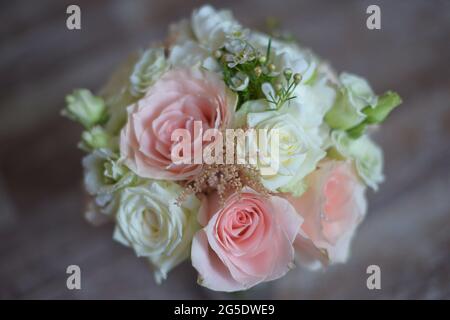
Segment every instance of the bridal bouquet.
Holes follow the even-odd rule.
[[[212,290],[225,291],[245,290],[260,283],[280,278],[297,264],[316,269],[346,261],[354,232],[363,219],[367,208],[365,194],[366,186],[376,190],[383,179],[383,152],[368,136],[369,129],[381,123],[402,100],[392,91],[377,96],[364,78],[348,73],[338,74],[314,53],[282,35],[269,35],[246,29],[229,12],[204,6],[193,12],[191,18],[172,25],[166,40],[130,56],[96,95],[85,89],[79,89],[67,96],[63,114],[84,125],[79,146],[88,153],[82,161],[88,201],[85,217],[95,224],[109,219],[115,223],[114,239],[133,249],[137,256],[145,258],[152,266],[158,283],[167,277],[169,271],[188,258],[198,273],[198,283]]]

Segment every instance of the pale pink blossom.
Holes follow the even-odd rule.
[[[293,242],[299,231],[302,219],[288,201],[280,197],[274,196],[264,196],[249,188],[244,188],[241,193],[236,193],[227,198],[223,207],[218,207],[219,200],[216,193],[205,198],[199,213],[199,222],[206,226],[194,236],[191,253],[192,263],[199,273],[199,283],[210,289],[218,291],[232,291],[245,290],[262,282],[274,280],[283,276],[293,266],[294,254]]]
[[[308,190],[299,197],[288,195],[286,197],[304,220],[295,243],[298,261],[306,264],[312,267],[316,267],[332,263],[345,262],[348,257],[352,238],[357,227],[364,217],[367,207],[365,196],[365,187],[358,177],[351,161],[328,161],[320,162],[318,169],[309,175],[306,179]]]
[[[236,104],[236,97],[226,86],[220,77],[215,73],[197,68],[191,69],[174,69],[164,74],[148,91],[144,97],[134,104],[128,107],[128,122],[121,132],[120,151],[126,165],[138,175],[147,178],[173,180],[183,180],[191,178],[200,172],[202,165],[193,163],[187,164],[173,163],[171,156],[172,149],[180,142],[172,140],[172,132],[177,129],[187,129],[191,135],[192,147],[201,150],[204,145],[201,134],[197,136],[194,131],[194,121],[201,121],[201,127],[204,131],[211,128],[218,129],[229,127]]]

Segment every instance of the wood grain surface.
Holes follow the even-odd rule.
[[[133,252],[112,240],[112,226],[92,227],[82,218],[83,204],[81,161],[82,152],[75,147],[81,131],[77,125],[61,118],[58,111],[64,106],[64,96],[74,88],[85,87],[96,90],[105,82],[113,67],[136,49],[163,38],[169,23],[187,16],[203,2],[186,0],[143,1],[87,1],[3,1],[0,10],[0,214],[0,299],[90,299],[221,298],[236,297],[212,292],[197,286],[195,270],[187,262],[176,268],[162,285],[156,285],[147,264],[134,256]],[[405,101],[374,136],[385,151],[386,181],[377,193],[369,193],[369,213],[354,239],[352,255],[348,263],[316,273],[298,267],[282,279],[249,291],[243,298],[326,299],[401,299],[450,299],[450,1],[429,0],[367,1],[241,1],[211,1],[216,7],[229,7],[241,22],[252,28],[263,28],[267,17],[277,17],[300,41],[331,62],[338,71],[349,71],[368,78],[377,93],[392,89],[399,92]],[[69,32],[66,27],[66,6],[73,3],[80,5],[82,13],[82,30]],[[78,264],[82,271],[82,289],[70,291],[66,287],[66,266]],[[381,8],[381,30],[370,31],[366,27],[366,7],[377,3]],[[366,268],[373,263],[381,267],[382,290],[368,290]]]

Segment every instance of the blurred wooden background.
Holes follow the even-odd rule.
[[[112,225],[93,228],[82,219],[83,197],[81,182],[81,152],[76,147],[80,132],[80,127],[58,116],[66,94],[76,87],[99,88],[107,78],[112,68],[134,50],[164,37],[169,23],[188,16],[202,2],[189,0],[133,1],[3,1],[0,10],[0,121],[0,298],[64,299],[93,298],[227,298],[195,285],[195,272],[188,262],[174,270],[167,281],[157,287],[145,262],[136,258],[132,251],[112,241]],[[276,17],[306,45],[331,62],[338,71],[346,70],[367,77],[379,93],[391,88],[399,92],[405,103],[396,110],[375,137],[385,150],[386,180],[378,193],[369,193],[369,213],[354,240],[352,256],[347,264],[334,267],[325,272],[313,273],[298,267],[280,280],[250,291],[245,297],[311,299],[348,298],[414,298],[419,299],[450,298],[450,1],[376,1],[278,1],[211,1],[215,6],[231,8],[239,20],[249,27],[262,28],[267,16]],[[68,31],[65,25],[67,4],[79,4],[82,12],[82,31]],[[66,287],[66,267],[71,264],[79,264],[82,271],[82,290],[69,291]],[[366,28],[366,9],[371,3],[381,6],[382,30],[371,31]],[[381,266],[382,290],[369,291],[366,287],[366,267],[372,264]]]

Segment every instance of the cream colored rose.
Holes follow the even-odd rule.
[[[241,109],[237,112],[235,119],[235,125],[246,125],[250,128],[256,129],[257,135],[257,139],[250,139],[248,150],[254,149],[253,144],[256,144],[258,149],[257,162],[257,166],[260,170],[264,168],[271,168],[276,170],[276,172],[267,171],[268,173],[261,171],[262,181],[265,187],[274,192],[285,191],[293,192],[297,194],[301,193],[301,180],[308,174],[315,169],[317,162],[325,156],[325,151],[320,148],[321,143],[320,137],[311,130],[307,129],[298,122],[294,114],[289,111],[295,110],[288,106],[277,111],[273,110],[268,111],[267,101],[259,100],[257,101],[251,101],[243,105]]]
[[[179,205],[175,202],[182,190],[180,186],[172,182],[152,181],[140,186],[127,188],[121,193],[120,204],[116,217],[116,228],[114,234],[114,239],[129,247],[133,248],[137,256],[146,257],[155,268],[155,279],[159,283],[167,277],[167,273],[190,255],[191,242],[194,234],[198,229],[196,217],[200,204],[198,199],[192,195]]]

